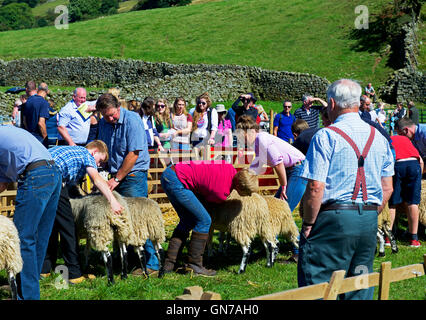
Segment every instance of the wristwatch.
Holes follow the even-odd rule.
[[[116,177],[114,177],[114,181],[118,183],[122,182]]]

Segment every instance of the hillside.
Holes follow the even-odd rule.
[[[130,58],[156,62],[185,63],[230,64],[257,66],[267,69],[312,73],[326,78],[331,81],[343,77],[349,77],[365,82],[370,81],[377,85],[383,84],[391,70],[386,64],[386,56],[381,57],[379,52],[355,51],[357,39],[350,39],[350,32],[354,27],[354,22],[357,16],[353,10],[361,1],[317,0],[294,0],[290,1],[274,0],[227,0],[203,3],[191,6],[124,13],[83,22],[71,24],[68,30],[58,30],[53,27],[6,32],[0,33],[0,58],[6,60],[21,58],[46,57],[93,56],[111,58]],[[377,13],[388,0],[362,1],[369,9],[370,15]]]

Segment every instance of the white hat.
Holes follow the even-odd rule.
[[[222,104],[218,104],[217,106],[216,104],[216,108],[215,106],[217,112],[219,113],[220,112],[226,112],[226,109],[224,105]]]

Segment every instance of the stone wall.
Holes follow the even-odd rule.
[[[158,98],[162,97],[172,101],[179,96],[184,97],[187,101],[192,102],[196,96],[208,91],[213,101],[235,100],[241,93],[253,92],[259,99],[277,101],[287,99],[298,100],[306,93],[324,98],[329,80],[311,74],[266,70],[256,67],[229,65],[183,64],[153,63],[130,59],[120,60],[88,57],[86,58],[59,58],[21,59],[8,62],[0,61],[0,86],[24,86],[26,81],[31,80],[38,82],[45,81],[48,85],[63,86],[77,86],[102,88],[116,86],[121,89],[121,95],[128,100],[136,98],[141,99],[147,96]],[[71,98],[72,93],[59,91],[52,94],[52,99],[60,106]],[[11,109],[16,95],[10,95],[0,94],[0,109],[5,108]],[[95,98],[104,91],[90,92],[90,99]]]

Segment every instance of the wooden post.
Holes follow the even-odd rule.
[[[270,123],[269,130],[270,132],[268,133],[273,134],[273,128],[274,116],[274,112],[271,108],[270,113],[269,121]]]
[[[331,278],[328,286],[325,292],[324,299],[325,300],[336,300],[343,280],[346,272],[345,270],[337,270],[339,271],[334,271]]]
[[[391,262],[383,262],[381,265],[380,279],[379,284],[379,300],[388,300],[389,298],[389,292],[391,280]]]

